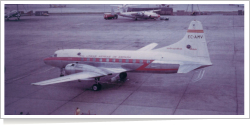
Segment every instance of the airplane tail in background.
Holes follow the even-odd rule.
[[[191,22],[185,35],[181,40],[176,43],[173,44],[168,46],[153,50],[156,51],[169,52],[183,55],[188,56],[194,57],[197,61],[199,60],[203,62],[211,63],[208,50],[202,25],[200,21],[191,21]]]
[[[113,8],[111,10],[111,15],[115,15],[115,12]]]

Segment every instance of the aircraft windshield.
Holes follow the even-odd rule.
[[[51,55],[51,57],[57,57],[57,54],[53,54],[55,55]]]

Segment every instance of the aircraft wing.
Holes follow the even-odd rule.
[[[152,12],[162,11],[160,10],[162,9],[157,9],[159,10],[149,10]]]
[[[156,47],[158,44],[156,43],[152,43],[138,50],[139,51],[149,51]]]
[[[81,79],[85,79],[97,77],[103,76],[103,74],[95,72],[80,72],[78,73],[77,73],[61,77],[48,80],[35,83],[32,83],[32,85],[47,85],[52,84],[65,82],[77,80]]]
[[[39,82],[35,83],[32,83],[32,85],[46,85],[59,83],[71,81],[78,80],[90,80],[90,78],[94,78],[108,75],[109,74],[113,74],[129,71],[128,69],[125,69],[121,67],[113,68],[93,67],[91,66],[85,65],[88,66],[89,71],[85,71],[69,75],[68,75],[61,77],[52,79]]]

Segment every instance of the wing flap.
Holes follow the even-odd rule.
[[[136,51],[149,51],[156,47],[158,44],[156,43],[152,43],[148,45]]]
[[[84,79],[98,77],[103,76],[103,74],[101,74],[94,72],[81,72],[79,73],[73,74],[62,77],[52,79],[39,82],[35,83],[32,83],[32,85],[47,85],[52,84],[65,82],[77,80],[82,79]]]

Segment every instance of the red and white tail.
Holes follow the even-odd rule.
[[[171,45],[157,49],[153,50],[156,51],[169,52],[183,55],[193,57],[195,57],[195,59],[199,60],[201,59],[202,61],[209,62],[211,63],[208,50],[202,25],[200,21],[191,21],[191,22],[185,35],[181,40]]]

